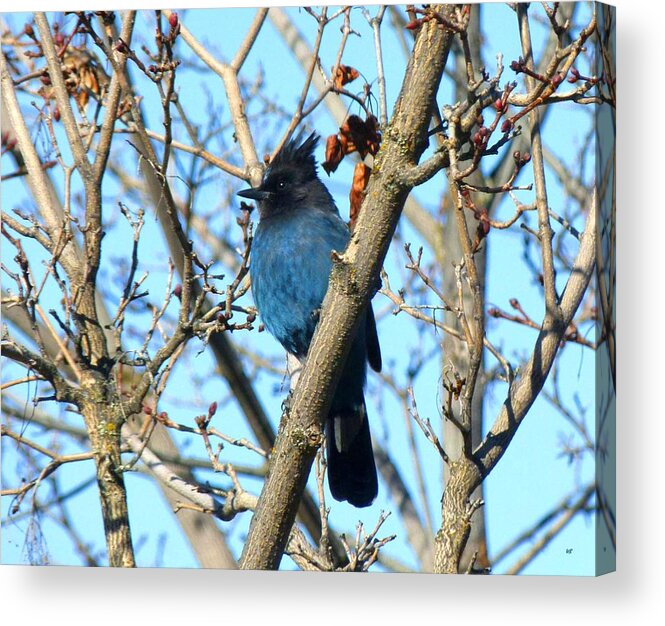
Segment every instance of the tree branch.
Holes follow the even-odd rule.
[[[435,99],[452,40],[452,32],[439,28],[433,20],[420,30],[395,109],[381,146],[353,236],[344,254],[336,257],[318,326],[310,346],[309,354],[290,404],[283,416],[271,461],[271,466],[254,515],[241,559],[241,569],[276,569],[279,565],[309,473],[314,456],[323,439],[321,429],[336,384],[362,312],[367,305],[410,188],[401,183],[399,172],[418,161],[427,144],[427,131],[435,103]],[[451,13],[451,7],[435,7],[434,12]]]
[[[61,60],[56,50],[46,15],[42,12],[35,12],[35,22],[39,30],[41,46],[48,65],[48,74],[54,88],[55,97],[62,116],[62,120],[72,152],[76,166],[85,184],[89,185],[92,181],[91,177],[92,169],[70,102],[70,98],[65,83],[62,70]]]
[[[470,458],[465,458],[454,464],[450,479],[445,489],[442,505],[443,515],[443,525],[437,534],[434,569],[438,573],[457,573],[458,561],[469,533],[469,518],[467,514],[469,498],[473,491],[494,468],[507,449],[512,439],[544,385],[559,349],[566,329],[578,309],[595,268],[595,251],[597,232],[598,201],[595,192],[576,258],[560,302],[561,320],[558,324],[551,311],[547,310],[532,355],[511,387],[508,395],[489,432]]]

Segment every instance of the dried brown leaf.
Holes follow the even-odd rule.
[[[371,172],[371,168],[366,165],[361,161],[355,165],[352,187],[349,195],[350,203],[350,229],[353,230],[358,217]]]
[[[359,72],[353,67],[340,64],[336,71],[335,76],[333,80],[335,88],[340,89],[345,85],[353,81],[359,76]]]
[[[336,135],[331,135],[327,138],[325,153],[326,159],[321,165],[328,175],[336,170],[339,164],[343,158],[345,153],[340,137]]]

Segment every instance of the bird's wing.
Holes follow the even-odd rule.
[[[367,309],[366,318],[365,339],[368,361],[373,370],[380,372],[382,368],[382,360],[375,320],[372,307],[370,302]],[[333,228],[327,231],[328,242],[335,249],[340,252],[347,246],[349,234],[347,226],[339,216],[339,214],[331,215],[328,216]],[[377,282],[377,289],[380,288],[380,279]]]

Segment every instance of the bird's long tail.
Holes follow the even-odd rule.
[[[329,487],[334,498],[339,501],[346,501],[357,507],[365,507],[371,505],[378,492],[377,475],[364,399],[362,403],[344,411],[337,411],[331,414],[326,422],[328,474]]]

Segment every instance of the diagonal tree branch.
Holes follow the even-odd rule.
[[[53,242],[63,240],[64,248],[59,260],[69,276],[74,277],[80,272],[81,256],[74,241],[69,237],[69,226],[59,201],[54,187],[32,142],[25,120],[21,112],[13,81],[9,73],[5,55],[0,50],[1,85],[3,130],[16,136],[20,159],[25,163],[28,174],[27,182],[40,212],[45,222],[45,227]]]
[[[427,132],[435,104],[436,96],[454,33],[440,28],[433,19],[422,27],[417,37],[398,100],[376,161],[353,237],[343,255],[336,256],[319,323],[310,347],[309,354],[290,404],[282,417],[268,476],[264,484],[239,565],[245,569],[275,569],[279,566],[316,451],[322,440],[321,427],[359,319],[368,302],[410,189],[399,173],[416,165],[427,144]],[[453,7],[437,7],[431,10],[444,15],[452,13]]]

